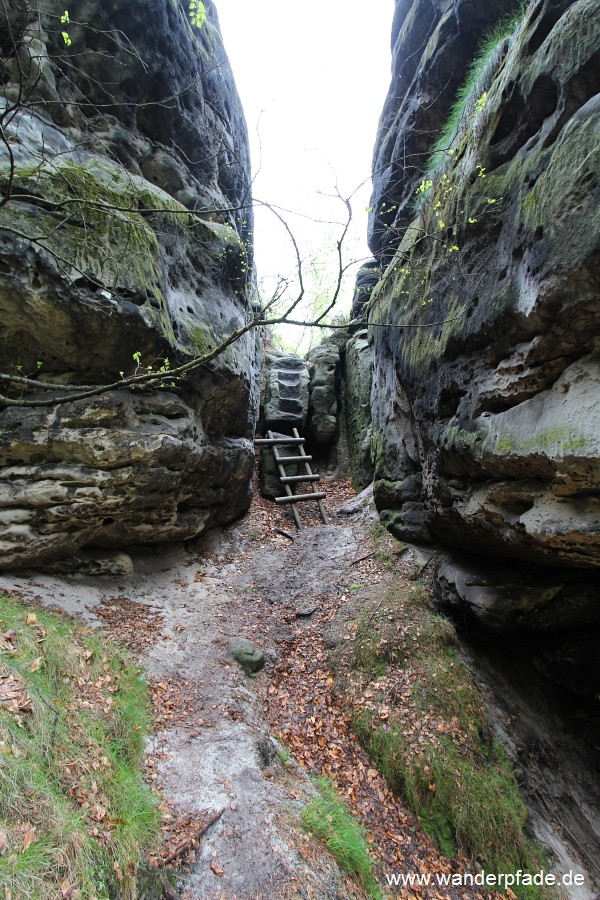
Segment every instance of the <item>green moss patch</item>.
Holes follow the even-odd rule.
[[[156,210],[164,214],[183,208],[159,192],[149,190],[145,181],[99,159],[93,165],[83,166],[68,160],[34,168],[18,167],[15,172],[14,197],[12,202],[2,210],[2,217],[7,227],[15,230],[49,252],[75,278],[85,275],[94,279],[100,287],[119,288],[144,293],[162,303],[162,266],[160,262],[158,237],[148,218],[155,215],[144,211]]]
[[[308,830],[324,841],[327,847],[342,869],[355,878],[370,898],[382,898],[373,874],[373,862],[368,849],[365,833],[358,821],[353,817],[343,800],[337,795],[330,779],[325,776],[316,780],[318,794],[314,801],[303,810],[302,817],[303,823]]]
[[[466,854],[474,864],[490,871],[537,870],[544,861],[527,831],[528,815],[509,760],[501,745],[492,739],[481,698],[460,656],[454,625],[430,609],[424,585],[393,578],[385,589],[367,599],[359,617],[353,646],[342,649],[336,663],[336,677],[358,737],[391,789],[403,796],[427,832],[446,855]],[[547,896],[526,887],[523,897]]]
[[[484,108],[488,90],[495,75],[503,61],[520,24],[524,18],[527,6],[527,0],[517,0],[514,11],[506,16],[485,36],[475,57],[471,63],[464,81],[458,90],[456,100],[433,148],[425,169],[424,180],[427,187],[417,192],[415,204],[418,209],[432,196],[431,189],[435,180],[441,177],[449,165],[458,161],[464,151],[471,130],[477,118],[477,114]]]

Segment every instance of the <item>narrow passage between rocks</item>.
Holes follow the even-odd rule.
[[[368,504],[357,502],[346,479],[327,483],[328,510],[334,510],[333,525],[320,524],[317,511],[302,510],[307,527],[297,534],[285,512],[256,494],[249,515],[225,531],[209,533],[192,545],[137,554],[134,574],[125,580],[76,576],[2,577],[0,586],[78,616],[135,652],[151,679],[156,731],[148,747],[147,774],[162,796],[163,845],[156,863],[165,871],[176,864],[179,889],[171,894],[188,898],[337,898],[366,896],[361,886],[338,867],[319,841],[302,828],[301,812],[315,797],[314,777],[327,775],[364,829],[382,896],[465,899],[501,895],[469,888],[421,886],[416,889],[386,887],[386,873],[458,873],[469,869],[468,859],[443,857],[403,802],[391,791],[358,740],[344,696],[344,684],[350,677],[343,660],[357,640],[359,609],[380,610],[390,589],[410,594],[420,562],[387,535],[384,548],[373,551],[373,514]],[[394,702],[416,752],[448,727],[440,717],[419,714],[410,699],[412,671],[398,669],[396,680],[374,678],[355,687],[355,700],[384,724]],[[264,651],[264,668],[251,678],[230,654],[230,641],[243,636]],[[401,618],[393,623],[398,631],[407,626]]]

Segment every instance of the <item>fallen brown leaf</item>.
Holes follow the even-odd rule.
[[[24,840],[21,852],[24,853],[29,847],[36,838],[36,828],[30,828],[27,832]]]
[[[213,872],[217,877],[221,877],[225,875],[225,871],[220,868],[217,863],[213,861],[212,863],[211,861],[210,867]]]

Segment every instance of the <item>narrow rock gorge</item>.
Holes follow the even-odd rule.
[[[21,716],[0,735],[0,768],[13,757],[11,734],[33,731],[35,707],[13,688],[47,666],[37,611],[48,605],[127,646],[148,675],[155,706],[147,774],[181,827],[196,829],[184,847],[189,864],[143,892],[135,859],[109,875],[130,884],[128,896],[203,898],[417,896],[385,879],[393,870],[446,873],[524,867],[585,872],[585,886],[559,897],[592,900],[600,887],[597,765],[600,745],[600,586],[600,8],[597,0],[396,0],[391,39],[392,80],[375,139],[369,219],[370,258],[359,266],[347,325],[335,324],[304,358],[271,345],[254,266],[252,181],[246,123],[219,29],[217,0],[77,1],[76,8],[16,0],[0,12],[0,613],[0,725]],[[274,432],[286,457],[299,447],[285,444],[296,428],[319,475],[332,521],[307,511],[297,533],[286,507],[273,504],[284,488],[271,446],[254,445],[256,435]],[[319,776],[328,776],[365,830],[366,874],[329,855],[306,826],[306,810],[328,794]],[[0,805],[0,875],[25,855],[43,825],[7,818]],[[426,900],[504,896],[471,888],[422,888]],[[120,825],[86,798],[81,807],[100,829]],[[24,607],[18,639],[1,608],[5,598]],[[284,476],[287,504],[302,468],[291,462]],[[35,629],[35,657],[17,667],[14,654],[29,652],[27,628]],[[510,891],[509,897],[547,899],[555,895]],[[63,897],[78,896],[65,876]]]

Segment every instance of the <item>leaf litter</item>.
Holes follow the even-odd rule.
[[[389,788],[357,740],[329,665],[330,650],[323,636],[349,605],[362,585],[384,585],[389,575],[374,553],[364,524],[332,526],[342,544],[350,527],[354,536],[337,563],[316,542],[308,556],[302,554],[302,540],[325,532],[314,504],[304,504],[300,514],[306,529],[298,536],[289,511],[262,498],[255,483],[254,499],[246,517],[226,532],[219,552],[207,549],[191,558],[185,578],[171,579],[181,594],[216,577],[235,593],[235,606],[214,615],[213,644],[222,664],[229,668],[222,628],[237,618],[240,632],[271,652],[265,670],[253,682],[269,727],[308,775],[330,774],[354,815],[364,824],[381,885],[384,872],[457,872],[469,868],[465,858],[450,860],[440,854],[413,815]],[[152,860],[157,867],[183,866],[183,872],[192,870],[207,829],[217,823],[224,810],[218,805],[191,813],[174,802],[165,788],[162,772],[172,750],[167,739],[158,739],[147,749],[146,777],[159,798],[163,842]],[[150,679],[154,725],[159,735],[183,730],[192,738],[215,726],[217,717],[243,718],[243,708],[207,708],[201,685],[184,664],[179,672]],[[122,595],[103,598],[94,610],[108,635],[144,659],[163,637],[169,614],[150,598],[137,600]],[[93,767],[103,760],[94,758],[83,777],[65,765],[65,784],[77,801],[88,809],[90,821],[100,837],[111,824],[106,798],[93,791]],[[388,701],[409,697],[409,683],[389,685],[385,679],[365,687],[362,702],[384,722],[388,714]],[[405,898],[490,898],[498,895],[460,888],[422,888],[394,890],[394,896]],[[111,684],[106,680],[90,684],[83,676],[78,702],[111,710]],[[435,737],[437,724],[407,707],[403,709],[417,749],[425,733]],[[344,477],[326,482],[328,511],[356,496],[348,480]],[[28,699],[0,669],[0,703],[21,704],[26,712]],[[295,840],[301,857],[316,866],[314,843],[301,834]],[[216,858],[209,865],[217,882],[225,881],[226,867]],[[341,640],[350,647],[356,637],[356,626],[349,620]],[[12,638],[8,633],[0,637],[0,649],[11,652]],[[291,785],[290,797],[306,796]],[[282,578],[285,584],[284,597],[276,587]],[[315,579],[306,578],[310,568],[315,569]],[[354,889],[348,886],[346,897],[354,896]],[[284,765],[283,779],[287,778],[289,765]],[[175,630],[185,631],[185,625],[176,624]],[[237,808],[232,794],[231,809]]]

